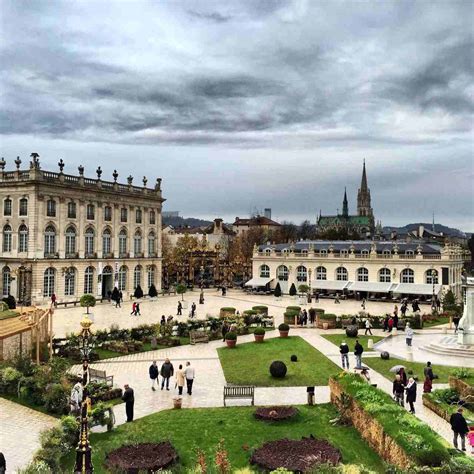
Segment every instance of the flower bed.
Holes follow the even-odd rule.
[[[424,393],[422,398],[423,402],[423,405],[427,407],[439,416],[449,422],[452,414],[456,412],[459,407],[462,406],[464,411],[463,415],[469,422],[474,422],[474,413],[472,410],[474,406],[473,404],[465,404],[461,402],[459,392],[453,389],[439,389],[429,393]]]
[[[449,383],[450,387],[458,392],[463,397],[474,396],[474,386],[470,383],[474,375],[474,370],[472,371],[466,371],[466,374],[470,374],[467,378],[462,379],[458,376],[454,375],[449,377]]]
[[[277,421],[286,420],[291,418],[297,415],[298,411],[297,409],[291,406],[275,406],[271,407],[261,407],[256,410],[254,414],[255,418],[260,420],[269,421]]]

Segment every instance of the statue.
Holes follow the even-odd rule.
[[[466,302],[464,308],[463,315],[459,323],[458,340],[458,344],[469,345],[474,345],[474,288],[469,288],[469,286],[466,290]]]

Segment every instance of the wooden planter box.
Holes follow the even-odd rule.
[[[450,413],[446,410],[443,407],[432,400],[427,396],[429,394],[423,394],[422,399],[424,407],[425,406],[431,410],[439,416],[444,419],[448,422],[450,421]]]
[[[234,317],[236,313],[236,311],[228,311],[221,309],[219,314],[220,318]]]
[[[450,387],[458,392],[462,398],[464,398],[470,395],[474,397],[474,387],[470,385],[463,380],[455,377],[456,376],[449,376],[449,385]]]
[[[324,319],[320,319],[318,316],[316,322],[316,327],[319,329],[323,329],[323,324],[327,323],[327,329],[335,329],[336,327],[336,320],[334,319],[329,320]]]

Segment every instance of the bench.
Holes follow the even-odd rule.
[[[254,396],[255,386],[246,386],[228,385],[224,387],[223,400],[224,398],[224,407],[226,407],[226,399],[251,399],[251,405],[254,406]]]
[[[108,386],[112,387],[113,385],[113,375],[111,375],[107,376],[105,370],[101,370],[97,369],[89,368],[89,374],[91,382],[93,380],[101,382],[105,382]]]
[[[207,332],[199,331],[190,331],[190,344],[193,345],[197,343],[208,343],[209,341],[209,336]]]

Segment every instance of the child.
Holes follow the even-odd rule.
[[[467,434],[468,440],[471,447],[471,453],[474,454],[474,425],[470,425],[469,427],[469,431]]]

